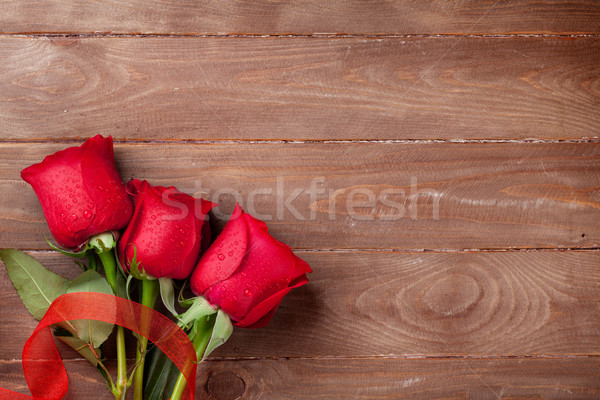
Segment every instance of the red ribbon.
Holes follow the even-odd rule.
[[[54,301],[26,343],[23,352],[22,362],[25,376],[32,396],[22,394],[0,387],[0,400],[22,400],[26,399],[43,400],[60,400],[66,395],[68,387],[68,377],[59,353],[53,340],[50,325],[65,321],[79,319],[96,320],[120,325],[149,339],[167,355],[182,372],[188,383],[184,399],[194,400],[196,369],[196,357],[194,348],[186,334],[175,324],[162,314],[140,304],[126,299],[106,294],[82,292],[62,295]]]

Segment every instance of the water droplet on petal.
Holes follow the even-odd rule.
[[[72,214],[71,217],[71,219],[76,220],[77,219],[77,215],[76,214]]]
[[[231,252],[228,252],[228,256],[231,257],[233,256],[233,252],[229,251]]]
[[[92,209],[93,208],[93,204],[92,203],[88,203],[87,206],[88,208]]]
[[[99,185],[98,189],[102,191],[104,190],[104,187],[101,185]]]
[[[218,244],[219,247],[223,247],[223,243],[221,242],[219,243]]]
[[[72,228],[71,227],[67,227],[67,229],[70,233],[72,230]]]
[[[83,216],[88,219],[91,218],[92,215],[90,211],[88,210],[86,210],[83,212]]]
[[[68,202],[65,206],[65,208],[70,209],[72,207],[70,203],[69,205]]]
[[[248,289],[247,288],[244,292],[244,296],[248,297],[252,296],[252,292]]]
[[[226,257],[222,254],[219,254],[218,257],[219,260],[223,261],[225,258]]]

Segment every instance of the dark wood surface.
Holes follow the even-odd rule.
[[[441,358],[399,358],[361,359],[345,360],[292,358],[279,360],[266,359],[252,360],[207,360],[197,378],[197,398],[230,400],[237,399],[320,399],[336,400],[341,398],[394,399],[419,399],[423,398],[444,399],[544,399],[548,398],[565,399],[586,399],[595,398],[600,388],[597,371],[600,366],[599,359],[526,359],[504,358],[451,359]],[[71,378],[71,388],[64,400],[95,399],[105,390],[105,384],[90,364],[80,360],[69,360],[65,363]],[[0,365],[0,378],[7,388],[25,393],[27,389],[23,382],[14,381],[21,374],[19,361],[2,361]]]
[[[71,278],[78,273],[73,261],[50,250],[43,237],[49,233],[33,190],[19,178],[20,170],[50,154],[99,133],[115,137],[117,164],[125,181],[135,176],[221,202],[214,224],[224,223],[218,217],[231,211],[236,199],[266,221],[273,236],[287,243],[315,269],[308,285],[289,293],[269,326],[259,330],[236,329],[231,339],[198,368],[197,399],[395,399],[399,398],[490,399],[593,399],[600,398],[600,3],[594,1],[326,1],[210,1],[206,2],[9,0],[0,7],[0,246],[27,250],[53,270]],[[3,268],[0,272],[0,386],[27,393],[20,362],[22,347],[37,323],[24,309]],[[59,344],[70,377],[69,399],[111,398],[99,374],[73,351]]]
[[[599,97],[600,89],[600,37],[551,38],[543,37],[488,38],[484,37],[337,38],[287,37],[283,38],[115,37],[89,37],[0,36],[0,77],[0,100],[4,106],[0,118],[0,136],[14,140],[83,138],[90,132],[100,132],[128,140],[362,140],[573,139],[597,138],[600,128]]]
[[[411,252],[341,251],[296,251],[297,255],[307,261],[316,270],[311,276],[311,284],[289,293],[267,330],[236,330],[229,343],[212,353],[217,358],[257,357],[264,358],[299,357],[355,357],[366,358],[420,356],[425,357],[485,357],[490,355],[508,357],[543,357],[576,356],[600,353],[597,344],[598,336],[597,302],[600,297],[600,255],[587,251],[461,252],[430,252],[422,254]],[[3,356],[9,359],[19,359],[27,335],[11,335],[14,320],[28,333],[36,327],[36,321],[27,313],[2,269],[0,292],[5,304],[0,311],[0,333],[4,340]],[[42,252],[30,253],[57,273],[70,278],[76,277],[80,267],[60,255]],[[66,349],[64,358],[78,358],[78,354]]]
[[[454,1],[414,0],[399,2],[380,0],[321,1],[317,0],[270,1],[215,0],[204,2],[189,0],[172,2],[132,0],[124,3],[117,0],[97,2],[58,0],[43,0],[33,3],[16,0],[3,1],[0,17],[0,31],[8,33],[42,33],[129,34],[225,35],[232,34],[276,35],[347,34],[457,34],[598,34],[600,30],[600,5],[595,1],[541,0],[489,1],[467,0]]]
[[[600,243],[600,145],[595,143],[296,143],[282,144],[264,143],[188,144],[154,143],[117,145],[116,154],[124,179],[140,178],[165,186],[174,185],[182,190],[221,203],[217,215],[229,216],[237,199],[242,206],[268,221],[272,234],[294,248],[325,249],[351,248],[372,249],[417,249],[594,248]],[[47,249],[43,233],[50,235],[38,202],[31,188],[20,179],[19,171],[44,157],[48,153],[64,148],[66,144],[41,144],[0,143],[0,186],[5,200],[0,206],[1,238],[3,245],[37,249]]]

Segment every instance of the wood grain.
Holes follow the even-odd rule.
[[[215,358],[296,357],[370,357],[484,355],[520,357],[543,356],[600,355],[600,325],[597,316],[600,311],[600,251],[567,252],[388,253],[384,252],[301,252],[297,255],[313,266],[309,284],[290,293],[285,299],[268,327],[256,330],[236,329],[229,341],[210,356]],[[0,310],[0,359],[19,359],[23,346],[36,324],[19,300],[2,266],[0,270],[0,295],[4,302]],[[73,279],[79,269],[70,258],[51,253],[32,254],[55,272]],[[69,360],[79,355],[62,345],[62,355]],[[114,356],[114,349],[108,348],[107,357]]]
[[[570,39],[527,38],[511,39],[460,37],[439,38],[257,38],[22,38],[0,37],[0,103],[0,139],[7,140],[72,139],[105,132],[121,139],[239,140],[424,139],[570,139],[597,138],[600,131],[600,41],[599,37]]]
[[[209,144],[124,144],[116,146],[117,163],[125,181],[135,177],[156,185],[175,186],[182,191],[220,203],[214,214],[216,221],[225,221],[237,200],[250,213],[266,221],[274,236],[295,248],[355,248],[430,249],[595,247],[600,245],[600,144],[488,143],[451,144],[447,143],[408,144],[389,143]],[[48,249],[43,234],[50,235],[34,191],[19,177],[19,171],[58,150],[74,144],[32,144],[0,143],[0,190],[4,196],[0,208],[0,243],[6,247]]]
[[[235,378],[245,383],[243,399],[338,399],[345,398],[388,399],[442,398],[447,399],[509,399],[589,399],[599,396],[600,392],[598,368],[600,364],[598,358],[569,359],[539,360],[518,359],[504,360],[458,360],[454,359],[442,360],[435,359],[427,360],[377,359],[370,360],[342,359],[308,360],[272,360],[213,362],[202,367],[197,387],[200,396],[212,395],[217,399],[235,399],[239,391],[239,386],[218,386],[221,391],[209,392],[211,381],[223,379],[235,383]]]
[[[199,2],[188,0],[167,3],[156,0],[119,2],[112,0],[99,3],[82,1],[44,0],[33,3],[16,0],[3,1],[3,11],[0,15],[0,32],[9,33],[37,32],[84,33],[104,32],[113,33],[208,34],[312,34],[317,33],[340,34],[451,34],[458,33],[481,34],[533,33],[540,34],[596,34],[600,32],[600,6],[595,1],[539,1],[525,0],[500,2],[469,0],[453,2],[432,0],[393,2],[382,0],[320,1],[316,0],[268,1],[215,0]]]
[[[220,400],[247,399],[326,399],[337,400],[342,398],[393,399],[435,398],[440,399],[592,399],[600,396],[599,373],[600,359],[583,357],[567,359],[345,359],[295,359],[206,361],[199,366],[195,398]],[[66,400],[111,397],[98,372],[85,361],[66,361],[70,386]],[[19,361],[1,361],[0,366],[0,386],[27,393]]]

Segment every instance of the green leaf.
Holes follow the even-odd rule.
[[[175,316],[178,314],[175,308],[174,284],[172,279],[163,277],[158,279],[160,287],[160,293],[163,304],[172,315]]]
[[[110,335],[113,328],[113,324],[101,321],[91,320],[74,320],[69,322],[74,330],[73,334],[84,342],[92,344],[93,348],[98,348]],[[95,271],[88,270],[72,281],[65,293],[88,292],[109,294],[113,294],[112,290],[106,280]]]
[[[223,310],[219,309],[217,315],[215,323],[213,328],[211,337],[209,342],[200,361],[202,361],[214,350],[221,345],[226,342],[231,335],[233,331],[233,326],[229,317]]]
[[[146,358],[146,363],[144,373],[144,400],[165,400],[169,399],[172,393],[180,372],[176,365],[156,346],[152,346],[148,351]]]
[[[70,281],[60,276],[49,270],[34,258],[21,251],[13,249],[0,249],[0,258],[5,264],[8,275],[23,303],[32,316],[40,321],[51,304],[56,298],[65,293]]]
[[[65,336],[60,334],[56,330],[54,333],[57,338],[75,350],[80,354],[94,366],[98,366],[98,360],[86,342],[76,337],[70,335],[70,332],[64,330],[60,330],[68,335]],[[102,354],[101,350],[96,347],[95,351],[97,355],[101,358]]]

